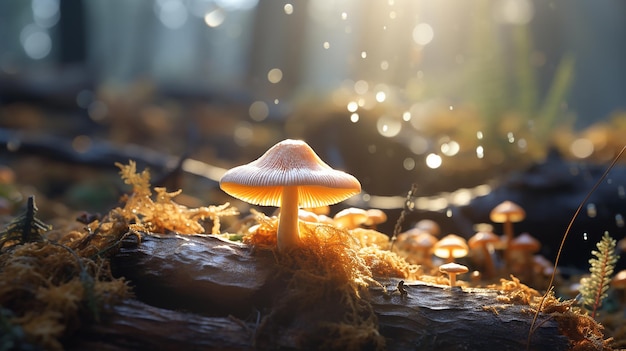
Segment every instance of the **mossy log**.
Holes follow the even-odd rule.
[[[73,343],[78,347],[98,345],[100,349],[120,350],[225,349],[236,350],[253,349],[300,349],[306,346],[300,342],[303,331],[302,318],[294,318],[293,325],[280,328],[280,335],[264,338],[262,334],[277,330],[263,327],[263,319],[268,316],[286,288],[278,273],[273,253],[267,250],[254,251],[245,245],[226,241],[213,236],[157,237],[145,236],[140,244],[126,245],[112,261],[115,274],[125,276],[132,282],[137,299],[115,306],[107,319],[83,331]],[[415,282],[405,284],[406,295],[392,288],[387,291],[380,287],[373,287],[362,297],[369,301],[377,317],[379,333],[385,338],[386,350],[487,350],[525,350],[533,313],[528,305],[504,303],[498,300],[498,290],[449,287]],[[538,327],[531,340],[530,350],[567,350],[569,339],[560,333],[557,321],[540,313]],[[315,310],[300,312],[315,315],[332,313],[338,303],[329,299],[328,306],[317,306]],[[384,280],[389,286],[394,287],[397,280]]]

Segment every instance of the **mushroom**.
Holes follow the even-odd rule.
[[[533,255],[540,250],[541,246],[540,242],[528,233],[521,233],[519,236],[512,240],[507,248],[508,256],[510,262],[508,262],[514,274],[521,276],[521,280],[527,282],[532,277],[533,267]],[[518,257],[513,256],[514,253],[519,253]],[[518,261],[518,264],[514,264],[514,261]]]
[[[441,230],[439,224],[433,220],[429,219],[422,219],[415,224],[413,228],[416,228],[420,230],[425,231],[437,237],[441,234]]]
[[[436,256],[447,260],[448,263],[453,262],[454,258],[458,258],[465,257],[470,252],[465,239],[457,235],[453,234],[449,234],[443,238],[436,243],[433,248],[433,254]]]
[[[363,209],[352,207],[340,211],[332,218],[337,227],[342,228],[349,229],[353,229],[358,227],[366,222],[368,218],[367,211]]]
[[[441,265],[439,268],[440,272],[448,274],[449,278],[450,287],[456,286],[456,275],[466,273],[469,271],[469,268],[466,266],[452,262]]]
[[[279,222],[277,232],[277,245],[279,251],[285,251],[298,246],[300,241],[299,233],[298,212],[298,207],[318,207],[337,203],[361,192],[361,186],[358,180],[353,176],[341,171],[335,170],[321,160],[309,145],[303,141],[287,139],[280,142],[273,146],[260,157],[248,164],[235,167],[227,171],[220,180],[221,189],[232,196],[252,204],[267,206],[280,206]]]
[[[493,245],[499,242],[500,238],[495,234],[491,232],[487,231],[479,231],[473,236],[468,240],[468,245],[470,249],[477,249],[481,250],[484,261],[484,266],[485,270],[484,275],[487,279],[494,277],[496,269],[492,257],[493,251]]]
[[[383,223],[387,221],[387,215],[382,210],[378,209],[368,209],[367,211],[366,209],[367,219],[364,223],[364,225],[370,228],[375,230],[377,225]]]
[[[437,238],[433,235],[427,232],[423,232],[412,236],[405,241],[404,248],[408,254],[408,261],[412,263],[420,264],[430,268],[432,267],[431,252],[432,249],[437,242]]]
[[[526,218],[526,214],[523,208],[511,201],[508,200],[501,203],[491,210],[490,214],[490,218],[492,222],[499,223],[503,223],[504,234],[506,235],[506,241],[507,245],[510,243],[514,236],[513,223],[520,222]]]

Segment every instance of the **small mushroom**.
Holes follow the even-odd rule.
[[[422,231],[428,232],[429,233],[436,237],[437,237],[441,234],[441,230],[439,224],[433,220],[429,219],[422,219],[415,224],[413,228],[416,228]]]
[[[459,274],[467,273],[469,270],[469,268],[463,265],[452,262],[441,265],[439,268],[440,272],[448,274],[449,277],[450,287],[452,287],[456,286],[456,275]]]
[[[494,244],[499,242],[500,238],[495,234],[491,232],[487,231],[479,231],[468,240],[468,245],[470,249],[480,249],[484,260],[484,266],[485,270],[484,275],[487,279],[494,277],[496,271],[492,256],[494,251],[493,248]]]
[[[426,232],[419,232],[408,236],[401,244],[399,248],[406,256],[407,261],[411,263],[423,265],[429,268],[432,267],[431,252],[432,249],[438,240],[434,235]],[[412,229],[404,233],[408,233],[417,229]]]
[[[332,218],[336,226],[340,228],[353,229],[358,227],[366,222],[368,218],[366,210],[354,207],[350,207],[340,211]]]
[[[529,280],[532,276],[533,268],[533,255],[540,250],[541,246],[540,242],[528,233],[523,233],[511,241],[507,249],[509,260],[509,264],[514,274],[519,275],[522,281],[529,282]]]
[[[344,200],[360,192],[362,187],[356,178],[344,172],[333,169],[321,160],[308,144],[303,141],[287,139],[276,144],[255,161],[231,169],[224,174],[220,181],[221,189],[232,196],[256,205],[280,207],[279,223],[277,233],[277,245],[279,251],[284,251],[298,246],[300,241],[298,219],[298,207],[317,207],[333,204]]]
[[[382,210],[378,209],[368,209],[367,211],[366,209],[367,219],[364,223],[364,225],[370,228],[375,230],[378,224],[379,224],[383,223],[387,221],[387,215]]]
[[[503,223],[503,229],[506,236],[506,242],[508,245],[514,236],[513,223],[524,221],[526,214],[523,208],[511,201],[508,200],[501,203],[491,210],[490,215],[490,219],[495,223]]]
[[[469,248],[467,244],[465,239],[457,235],[453,234],[448,234],[436,243],[433,248],[433,254],[436,256],[447,260],[448,263],[453,262],[454,258],[459,258],[467,256],[469,252]]]

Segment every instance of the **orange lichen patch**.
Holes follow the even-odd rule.
[[[133,224],[133,229],[139,232],[165,233],[174,232],[180,234],[192,234],[205,233],[205,227],[199,222],[209,219],[214,223],[211,229],[211,234],[220,234],[220,217],[237,215],[238,211],[227,203],[220,206],[212,206],[195,208],[191,209],[172,201],[182,191],[167,192],[165,188],[154,187],[156,194],[155,200],[152,199],[152,192],[150,188],[150,175],[147,169],[137,174],[135,162],[129,161],[129,165],[116,164],[120,169],[120,175],[126,184],[132,185],[133,189],[132,194],[126,197],[124,206],[117,212]]]

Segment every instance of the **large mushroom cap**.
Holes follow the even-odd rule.
[[[317,207],[340,202],[360,192],[361,188],[359,181],[354,177],[344,172],[333,169],[319,158],[319,157],[305,141],[287,139],[276,144],[256,160],[248,164],[233,168],[226,172],[220,181],[220,188],[232,196],[256,205],[271,206],[280,206],[283,187],[288,186],[298,186],[298,207]]]

